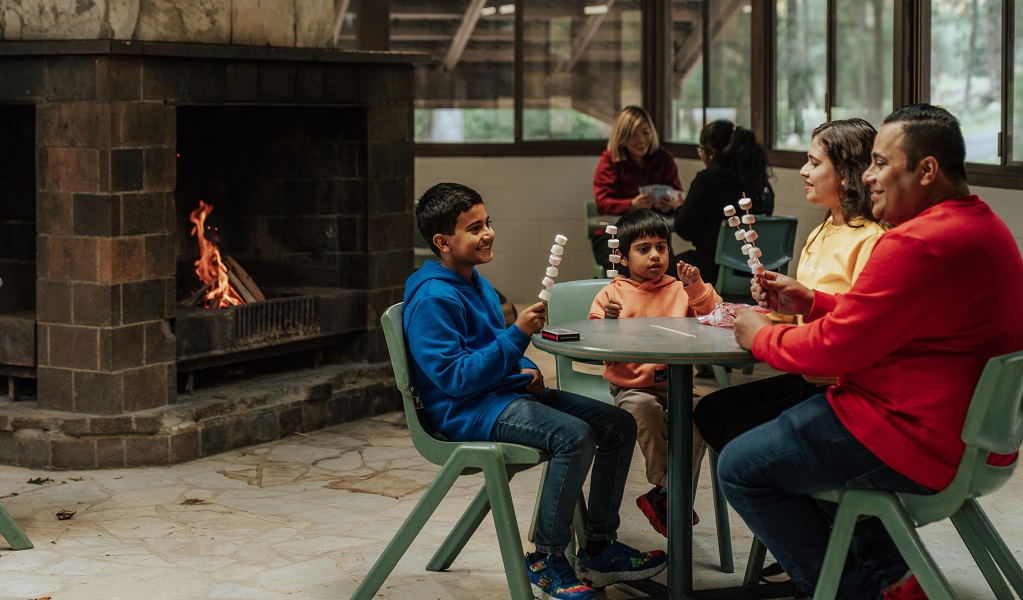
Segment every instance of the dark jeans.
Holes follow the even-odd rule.
[[[719,483],[726,498],[801,590],[811,596],[818,580],[830,532],[834,505],[816,502],[810,495],[817,492],[838,489],[878,489],[912,493],[934,493],[930,490],[891,469],[853,437],[835,415],[824,394],[816,394],[782,413],[778,418],[757,427],[734,439],[724,447],[718,462]],[[857,542],[850,551],[837,596],[844,599],[872,600],[881,598],[883,588],[909,570],[892,541],[877,519],[869,519],[857,527]]]
[[[826,386],[820,386],[807,382],[801,375],[784,374],[721,389],[704,396],[693,412],[694,423],[708,445],[720,454],[727,443],[748,430],[774,419],[787,409],[826,389]]]
[[[574,509],[587,475],[591,475],[585,536],[587,540],[601,541],[615,539],[620,522],[619,512],[636,440],[636,423],[631,414],[613,405],[568,392],[549,390],[538,398],[528,397],[515,400],[501,413],[490,436],[492,441],[516,443],[541,449],[552,456],[542,488],[535,538],[536,551],[543,553],[563,553],[568,546]]]

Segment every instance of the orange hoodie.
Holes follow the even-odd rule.
[[[657,279],[648,281],[641,284],[622,276],[617,277],[597,294],[591,306],[588,319],[604,319],[604,307],[610,298],[617,298],[623,306],[619,318],[640,317],[685,317],[709,314],[717,303],[723,301],[711,285],[700,279],[685,287],[678,279],[668,275],[662,275]],[[636,388],[663,386],[666,382],[655,382],[654,371],[666,370],[666,365],[617,362],[605,362],[605,379],[610,383],[621,387]]]

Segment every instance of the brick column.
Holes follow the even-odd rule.
[[[168,320],[174,316],[175,251],[174,247],[175,109],[161,101],[142,102],[139,79],[130,75],[141,66],[129,60],[102,58],[95,60],[95,98],[70,98],[37,104],[37,241],[38,395],[40,408],[104,415],[113,415],[166,405],[175,399],[175,340]]]

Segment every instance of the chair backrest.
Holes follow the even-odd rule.
[[[588,219],[599,215],[598,209],[596,203],[594,199],[588,199],[584,201],[584,205],[585,217]]]
[[[744,242],[737,241],[734,236],[734,228],[730,227],[726,221],[722,221],[719,230],[715,255],[715,261],[719,269],[717,281],[714,287],[725,301],[752,304],[749,290],[751,274],[747,263],[748,257],[742,254],[741,248]],[[756,221],[753,227],[758,236],[756,243],[763,253],[761,260],[768,270],[785,273],[794,255],[796,232],[798,222],[797,218],[789,216],[772,216],[756,215]]]
[[[411,437],[416,448],[427,460],[442,466],[452,451],[449,446],[453,443],[440,440],[431,435],[429,425],[422,410],[415,406],[412,365],[409,359],[403,327],[403,303],[397,303],[385,310],[381,317],[381,322],[397,387],[402,395],[404,411]]]
[[[992,493],[1006,483],[1013,473],[1019,459],[1006,466],[988,465],[988,458],[991,453],[1008,455],[1018,451],[1023,441],[1023,351],[991,358],[980,377],[965,420],[962,435],[966,448],[955,478],[949,486],[933,496],[913,497],[903,496],[903,500],[918,526],[952,515],[965,500]]]
[[[551,298],[548,302],[548,326],[555,327],[571,321],[585,320],[588,316],[590,307],[597,293],[610,282],[606,279],[589,279],[556,283],[550,288]],[[558,389],[576,393],[606,402],[613,403],[608,384],[602,377],[602,367],[594,369],[597,373],[585,372],[576,370],[573,359],[563,356],[556,356],[556,373]]]

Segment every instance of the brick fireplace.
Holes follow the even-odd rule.
[[[0,375],[9,377],[8,394],[0,397],[0,463],[57,469],[120,466],[177,462],[401,406],[393,386],[377,318],[385,306],[400,300],[404,279],[412,268],[412,88],[414,55],[307,49],[109,41],[0,42],[0,161],[8,166],[0,176]],[[198,284],[190,270],[196,249],[187,217],[200,199],[210,203],[223,246],[267,292],[267,329],[238,338],[239,312],[184,307],[179,304]],[[310,373],[311,385],[263,390],[247,382],[189,395],[194,371],[314,350],[330,365]],[[277,317],[277,304],[294,304],[300,317]],[[223,388],[245,388],[240,396]]]

